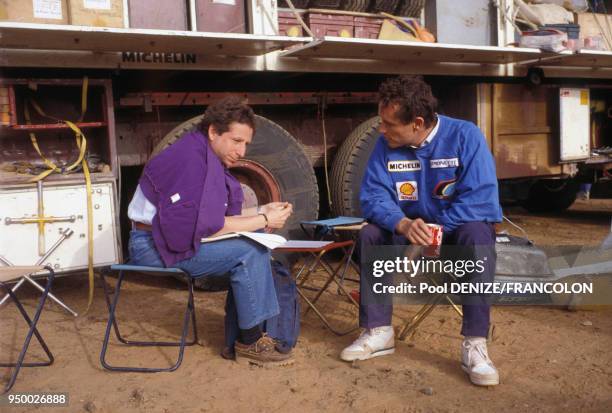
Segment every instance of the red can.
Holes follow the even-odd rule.
[[[443,226],[436,224],[427,224],[430,229],[432,233],[432,240],[430,245],[423,248],[423,255],[427,257],[437,257],[440,255],[443,235]]]

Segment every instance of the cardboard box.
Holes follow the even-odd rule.
[[[381,27],[378,39],[385,40],[410,41],[420,41],[411,33],[405,28],[400,26],[397,22],[387,19],[385,19]]]
[[[611,46],[612,40],[612,33],[609,31],[612,26],[612,15],[587,13],[578,13],[576,16],[576,22],[580,27],[580,38],[583,39],[600,37],[601,41],[599,43],[604,50],[612,50]]]
[[[68,17],[66,0],[0,0],[0,21],[8,21],[30,23],[64,24],[68,24]]]
[[[109,27],[124,28],[124,13],[122,0],[69,0],[69,20],[70,24],[75,25],[103,27]]]

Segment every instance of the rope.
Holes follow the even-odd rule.
[[[305,31],[309,36],[313,38],[315,37],[313,33],[308,26],[303,20],[299,13],[298,13],[291,0],[286,0],[287,5],[289,6],[293,13],[296,18]]]
[[[328,167],[327,144],[327,140],[325,118],[325,112],[326,104],[325,97],[322,97],[320,101],[321,113],[322,130],[323,136],[324,149],[323,153],[324,157],[324,165],[325,181],[327,194],[328,204],[330,211],[332,207],[332,202],[330,186],[329,181]]]

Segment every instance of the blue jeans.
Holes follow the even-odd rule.
[[[493,225],[482,222],[470,222],[460,226],[452,233],[444,234],[443,243],[461,246],[480,246],[475,250],[479,254],[485,254],[474,259],[482,259],[486,262],[484,266],[486,270],[477,278],[472,276],[472,282],[490,282],[494,281],[496,259],[495,246],[495,234]],[[462,306],[463,312],[463,321],[461,335],[468,336],[487,337],[490,323],[490,306],[483,297],[466,298]],[[393,307],[389,305],[377,304],[364,304],[365,294],[361,294],[360,313],[360,326],[364,328],[372,328],[391,325]],[[378,245],[408,245],[408,240],[403,236],[393,234],[373,224],[369,224],[361,229],[359,241],[361,249]],[[373,276],[361,271],[361,290],[364,291],[372,286],[372,281],[366,278]]]
[[[279,307],[271,269],[271,262],[270,253],[268,249],[252,241],[242,238],[234,238],[220,241],[202,244],[194,257],[178,262],[173,266],[187,272],[194,278],[210,276],[214,277],[229,276],[238,315],[238,322],[240,329],[248,329],[260,324],[264,321],[279,314]],[[128,248],[130,257],[129,264],[158,267],[165,267],[155,247],[151,231],[131,230]]]

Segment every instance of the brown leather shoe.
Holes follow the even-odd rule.
[[[291,352],[286,354],[276,351],[274,339],[264,334],[258,341],[250,345],[243,344],[237,341],[235,343],[235,353],[237,362],[243,361],[261,366],[283,366],[293,364],[294,360]]]

